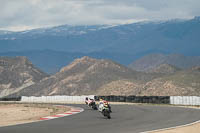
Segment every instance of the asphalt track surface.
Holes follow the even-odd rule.
[[[37,122],[19,125],[3,127],[0,127],[0,133],[136,133],[163,128],[167,128],[190,123],[195,121],[200,120],[200,110],[176,107],[163,106],[137,105],[111,105],[113,113],[111,114],[112,118],[108,119],[104,118],[99,112],[91,109],[85,105],[71,105],[74,106],[81,107],[85,109],[85,111],[81,113],[74,115],[46,121]]]

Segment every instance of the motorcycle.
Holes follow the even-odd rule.
[[[92,109],[97,110],[97,106],[95,102],[96,101],[92,101],[89,105]]]
[[[111,117],[110,113],[111,113],[110,109],[108,105],[104,105],[103,110],[102,108],[102,112],[103,116],[109,118],[107,119],[111,119]]]
[[[87,105],[92,108],[92,109],[97,110],[97,106],[94,100],[89,98],[86,98],[85,102],[86,104]]]

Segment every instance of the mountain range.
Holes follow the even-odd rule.
[[[43,71],[49,74],[54,74],[60,70],[63,67],[69,64],[74,60],[77,58],[81,58],[82,57],[87,56],[99,59],[103,58],[104,59],[108,59],[116,61],[120,60],[121,62],[119,63],[126,65],[127,65],[130,63],[131,63],[133,56],[130,54],[111,53],[101,52],[83,53],[64,52],[51,50],[32,50],[30,51],[12,52],[6,52],[0,53],[0,56],[8,57],[25,56],[29,59],[32,63]]]
[[[127,65],[131,64],[135,60],[147,55],[156,53],[165,54],[178,54],[186,56],[200,56],[200,44],[199,46],[200,38],[199,39],[200,32],[200,16],[189,20],[178,20],[180,19],[158,22],[142,22],[130,24],[118,25],[105,25],[83,26],[75,26],[65,25],[54,27],[44,28],[18,32],[0,31],[0,56],[26,56],[37,66],[46,72],[51,73],[55,73],[62,67],[69,64],[73,60],[85,56],[90,56],[96,58],[104,58],[113,60],[120,63],[120,64]],[[47,60],[46,65],[42,64],[42,59]],[[61,54],[64,58],[61,58]]]
[[[113,81],[124,80],[131,80],[141,82],[148,81],[152,79],[157,76],[155,76],[150,74],[142,74],[144,73],[134,71],[124,66],[112,61],[108,60],[99,59],[99,60],[87,57],[84,57],[77,59],[67,66],[62,68],[59,72],[45,79],[41,82],[35,84],[18,92],[20,96],[21,95],[34,95],[38,96],[43,95],[74,95],[93,94],[98,92],[100,87]]]
[[[191,95],[200,96],[200,67],[194,67],[186,69],[179,69],[174,66],[166,64],[161,64],[160,66],[154,67],[156,71],[152,71],[147,73],[143,72],[139,72],[118,63],[105,59],[96,59],[84,56],[86,57],[79,58],[75,60],[67,66],[63,67],[60,71],[53,75],[49,76],[44,76],[37,81],[33,83],[28,86],[18,89],[8,96],[14,97],[19,96],[36,96],[63,95],[86,95],[90,94],[97,95],[125,95],[160,96],[172,96],[176,95],[183,96],[189,96]],[[1,97],[6,96],[2,94]],[[166,69],[169,71],[165,71]]]
[[[158,22],[143,22],[120,25],[104,25],[82,26],[76,26],[64,25],[55,27],[43,28],[19,32],[4,31],[0,31],[0,97],[11,96],[21,96],[64,95],[81,95],[85,94],[104,95],[151,95],[166,96],[183,95],[188,96],[193,95],[200,96],[200,37],[200,16],[189,20],[178,20],[180,19]]]
[[[113,26],[100,25],[92,26],[72,26],[66,25],[50,28],[37,29],[28,31],[18,32],[3,32],[0,36],[1,50],[0,52],[14,51],[33,50],[42,50],[47,49],[60,51],[88,53],[91,52],[104,51],[114,53],[133,53],[138,54],[154,52],[177,53],[188,55],[199,55],[199,43],[200,21],[200,17],[195,17],[194,19],[188,20],[173,20],[161,22],[144,22],[129,24]]]

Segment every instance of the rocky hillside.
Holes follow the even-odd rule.
[[[74,61],[69,65],[63,68],[59,72],[54,75],[50,77],[45,79],[41,82],[31,86],[19,92],[17,95],[33,95],[37,96],[44,95],[71,95],[92,94],[96,94],[98,91],[101,95],[100,90],[104,88],[103,86],[109,84],[113,83],[117,81],[122,81],[127,80],[132,82],[136,82],[137,84],[141,84],[150,80],[151,80],[158,76],[155,74],[146,74],[139,72],[134,71],[126,67],[112,61],[108,60],[99,60],[87,57],[82,57],[84,58],[77,59]],[[130,90],[126,92],[132,91],[132,95],[134,91],[135,90]],[[129,93],[124,93],[127,94]]]
[[[152,54],[145,56],[135,61],[131,64],[128,66],[134,70],[139,71],[143,71],[147,72],[147,71],[155,68],[161,65],[162,64],[168,64],[179,68],[184,69],[190,68],[196,66],[200,66],[200,57],[198,56],[185,56],[177,54],[163,55],[165,54]]]
[[[162,64],[154,68],[150,69],[149,69],[145,72],[152,73],[159,73],[168,74],[172,74],[176,72],[182,70],[172,65],[166,64]]]
[[[123,80],[119,80],[113,81],[100,87],[97,91],[96,94],[99,95],[136,95],[140,94],[141,90],[142,92],[143,87],[143,83],[137,82],[138,81],[133,81],[125,79]]]
[[[6,96],[19,91],[37,82],[46,77],[47,77],[47,74],[44,73],[35,67],[33,65],[26,57],[16,57],[12,58],[8,57],[0,57],[0,97]]]
[[[159,95],[166,96],[164,95],[175,96],[179,96],[183,95],[188,96],[200,96],[200,69],[199,67],[195,67],[187,70],[180,71],[172,75],[167,76],[160,78],[155,79],[146,83],[143,88],[143,91],[141,91],[140,95]]]
[[[98,59],[87,57],[83,57],[73,61],[70,65],[64,67],[57,73],[49,77],[43,79],[39,82],[20,90],[11,96],[23,96],[21,95],[30,96],[55,95],[85,95],[89,94],[100,95],[154,95],[158,96],[175,95],[196,95],[200,96],[200,67],[194,67],[186,70],[182,70],[167,64],[163,64],[158,67],[154,69],[149,73],[138,72],[119,64],[114,62],[110,60]]]

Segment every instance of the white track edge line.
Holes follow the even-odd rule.
[[[56,117],[48,116],[50,117],[43,117],[41,118],[53,119],[58,118]]]
[[[190,126],[195,124],[200,123],[200,120],[187,124],[178,126],[166,128],[160,129],[149,131],[139,132],[142,133],[151,133],[161,131],[169,130],[179,128]]]

